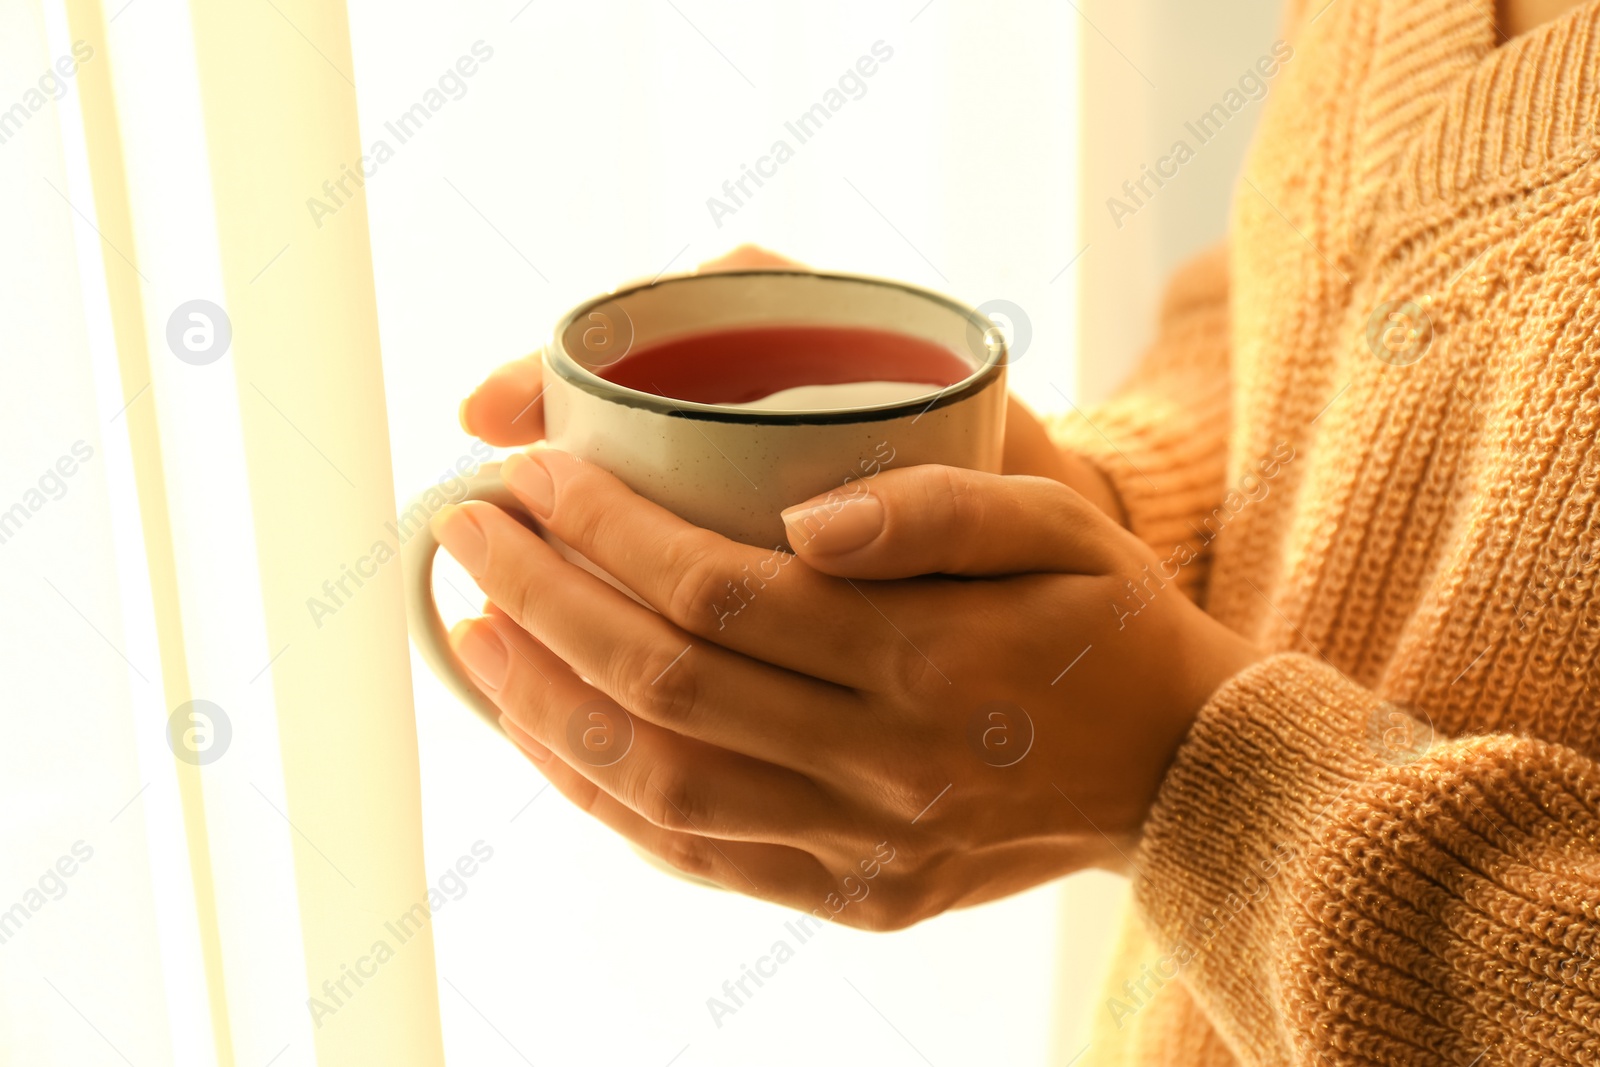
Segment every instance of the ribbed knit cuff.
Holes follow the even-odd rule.
[[[1338,799],[1393,761],[1409,758],[1426,745],[1421,726],[1327,665],[1300,654],[1281,654],[1260,662],[1226,682],[1200,712],[1160,790],[1135,858],[1135,902],[1169,972],[1185,971],[1199,998],[1259,1012],[1272,1010],[1261,976],[1271,973],[1282,894],[1321,820]]]
[[[1495,1063],[1592,1063],[1600,1049],[1600,941],[1594,918],[1600,911],[1600,766],[1570,748],[1506,734],[1436,740],[1427,723],[1305,655],[1285,654],[1263,661],[1225,683],[1203,709],[1168,773],[1134,856],[1136,906],[1159,954],[1128,988],[1121,1012],[1138,1011],[1155,987],[1178,976],[1242,1063],[1467,1063],[1496,1050]]]

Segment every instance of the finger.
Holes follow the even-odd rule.
[[[720,256],[701,263],[696,269],[696,273],[704,274],[726,271],[770,268],[781,269],[805,269],[805,265],[800,262],[770,251],[754,244],[745,243]]]
[[[1008,475],[1024,474],[1050,478],[1064,482],[1064,453],[1053,442],[1037,416],[1014,394],[1009,394],[1007,400],[1006,428],[1001,469]]]
[[[789,552],[745,546],[689,523],[637,494],[605,470],[556,450],[542,449],[510,456],[500,469],[503,482],[556,536],[639,595],[678,628],[754,659],[857,688],[880,676],[881,653],[902,640],[850,586],[795,564]]]
[[[836,803],[802,775],[676,734],[635,716],[581,680],[544,646],[504,618],[485,618],[460,622],[450,633],[451,646],[504,716],[583,776],[656,826],[726,839],[820,845],[835,840],[843,820]]]
[[[1127,517],[1121,500],[1112,484],[1098,467],[1073,451],[1060,449],[1049,434],[1042,420],[1013,393],[1008,399],[1002,472],[1007,475],[1033,475],[1052,479],[1074,489],[1120,525],[1127,526]]]
[[[703,262],[689,270],[687,274],[706,274],[740,270],[771,269],[808,270],[804,264],[747,242],[717,257]],[[653,275],[636,277],[619,284],[614,291],[652,286],[666,277],[679,277],[686,276],[681,272],[670,275],[663,272]]]
[[[782,845],[719,840],[694,833],[668,829],[655,825],[613,797],[563,759],[553,755],[507,716],[501,719],[502,727],[554,787],[575,805],[650,854],[683,873],[711,881],[726,888],[793,907],[809,908],[835,890],[833,879],[818,860],[802,850]]]
[[[885,471],[852,491],[825,495],[786,510],[783,515],[790,542],[799,558],[818,571],[850,578],[889,579],[928,574],[980,576],[1038,572],[1113,574],[1126,566],[1130,550],[1143,554],[1140,542],[1076,492],[1053,480],[1029,476],[1002,476],[936,464]]]
[[[525,445],[542,438],[544,433],[542,356],[537,353],[498,367],[461,404],[459,417],[464,430],[489,444],[497,446]]]
[[[835,759],[837,750],[858,741],[861,698],[849,690],[756,661],[691,636],[599,578],[561,558],[553,548],[500,509],[478,500],[442,509],[433,517],[433,528],[442,545],[471,572],[486,595],[559,660],[636,716],[684,736],[811,774]]]
[[[544,435],[542,403],[542,356],[535,354],[500,366],[461,403],[458,418],[466,431],[492,445],[504,447],[530,444]],[[751,244],[744,244],[698,266],[695,273],[713,273],[736,270],[775,268],[805,269],[804,264]]]

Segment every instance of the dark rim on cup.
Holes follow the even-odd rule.
[[[753,269],[710,273],[679,275],[629,287],[585,301],[560,319],[545,357],[551,369],[567,382],[588,393],[660,414],[705,421],[795,425],[883,421],[950,405],[985,388],[997,378],[1007,363],[1008,352],[1003,333],[986,317],[941,293],[908,284],[866,275],[803,270]],[[572,357],[562,341],[571,327],[590,312],[641,291],[743,276],[787,276],[870,285],[909,293],[958,313],[978,335],[987,339],[988,359],[962,380],[933,393],[887,404],[818,412],[757,410],[727,405],[680,401],[627,387],[605,379]]]

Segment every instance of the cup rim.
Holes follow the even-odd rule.
[[[923,413],[955,403],[986,388],[1000,377],[1009,361],[1009,347],[1002,333],[988,360],[963,379],[933,393],[879,405],[814,411],[775,411],[673,399],[612,382],[581,364],[566,351],[562,339],[574,321],[600,306],[641,291],[708,280],[745,276],[797,276],[872,285],[906,292],[956,312],[984,335],[995,326],[983,313],[937,291],[878,276],[840,272],[776,268],[754,268],[698,274],[681,274],[624,287],[582,302],[560,318],[544,352],[546,366],[567,383],[592,395],[659,414],[702,421],[788,425],[838,424],[880,421],[902,417],[911,412]]]

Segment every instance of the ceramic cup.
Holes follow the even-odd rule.
[[[693,523],[753,546],[789,548],[780,514],[784,508],[894,468],[933,463],[999,472],[1007,401],[1005,339],[991,321],[972,309],[931,291],[873,277],[780,270],[755,270],[674,277],[621,290],[584,303],[563,317],[543,353],[546,441],[616,475],[636,492]],[[680,401],[609,382],[599,374],[637,348],[683,336],[727,329],[797,325],[858,327],[902,333],[938,344],[968,362],[970,374],[946,388],[924,386],[887,401],[881,389],[831,393],[835,406],[799,406],[781,410]],[[499,713],[451,653],[432,593],[432,564],[438,545],[425,526],[405,544],[405,576],[411,637],[425,659],[460,699],[498,729]],[[498,478],[498,465],[486,464],[469,483],[462,499],[487,499],[537,529]],[[547,533],[540,532],[569,558],[600,573]]]

